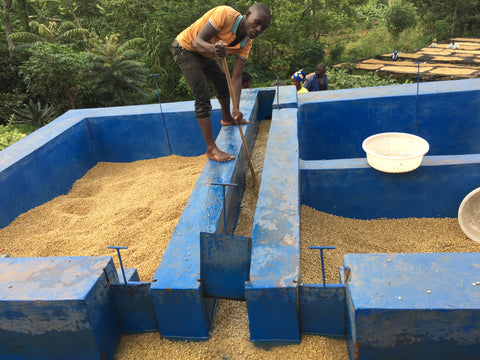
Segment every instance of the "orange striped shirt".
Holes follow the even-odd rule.
[[[219,6],[210,10],[190,26],[179,34],[176,39],[180,46],[190,51],[196,52],[193,46],[194,41],[200,31],[208,21],[218,32],[209,40],[209,43],[214,44],[221,39],[227,44],[226,51],[228,55],[235,54],[246,60],[250,51],[252,44],[252,40],[247,36],[234,46],[233,47],[227,46],[230,44],[236,39],[236,33],[242,16],[238,11],[228,6]],[[204,56],[213,58],[215,56],[207,55]]]

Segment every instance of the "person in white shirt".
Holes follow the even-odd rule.
[[[453,40],[451,40],[451,42],[447,47],[447,49],[451,49],[455,50],[460,48],[459,47],[458,43],[457,43]]]

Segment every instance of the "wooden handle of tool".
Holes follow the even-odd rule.
[[[231,79],[228,66],[226,59],[226,57],[222,57],[221,59],[223,68],[227,81],[231,99],[232,103],[233,112],[234,114],[233,115],[237,114],[239,112],[239,108],[237,103],[233,92],[233,88]]]
[[[234,96],[232,83],[229,71],[225,56],[221,58],[223,68],[227,81],[233,108],[233,114],[234,116],[239,113],[239,109]],[[249,166],[253,180],[254,185],[256,182],[255,172],[249,154],[246,142],[241,125],[237,124],[240,132],[244,150]]]

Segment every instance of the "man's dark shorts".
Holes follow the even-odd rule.
[[[172,45],[172,51],[174,60],[178,65],[183,75],[195,98],[195,114],[197,118],[209,117],[211,110],[210,94],[207,79],[213,82],[215,87],[218,99],[224,99],[229,98],[228,84],[224,73],[216,59],[206,58],[196,53],[187,50],[180,46],[175,39]]]

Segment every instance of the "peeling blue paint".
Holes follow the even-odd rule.
[[[107,283],[118,283],[112,257],[59,257],[57,258],[12,258],[0,259],[0,352],[2,358],[23,359],[95,359],[111,359],[120,338],[120,328],[112,296]]]
[[[300,221],[298,195],[298,159],[297,118],[296,109],[287,108],[273,111],[262,176],[252,234],[252,260],[249,280],[245,290],[250,327],[251,340],[258,342],[275,342],[279,341],[300,342],[300,333],[298,307],[299,258],[300,248]],[[292,96],[297,96],[293,87],[289,87]]]
[[[419,354],[426,354],[427,358],[444,359],[476,359],[480,351],[479,335],[480,329],[480,286],[473,285],[480,276],[480,259],[478,253],[443,253],[441,254],[349,254],[344,257],[344,267],[350,269],[350,275],[347,280],[348,334],[348,345],[351,359],[400,359],[415,358]]]
[[[238,217],[240,203],[245,187],[245,175],[248,166],[243,153],[242,141],[237,127],[222,127],[216,141],[218,146],[237,156],[233,161],[222,163],[209,160],[197,181],[154,276],[151,291],[160,333],[167,338],[185,338],[201,340],[206,339],[213,320],[214,299],[205,299],[203,288],[200,282],[200,232],[211,233],[223,233],[222,213],[223,208],[222,187],[210,185],[214,183],[238,183],[237,187],[227,187],[226,191],[227,225],[226,223],[227,235],[231,235],[235,228]],[[260,120],[253,117],[266,112],[263,107],[271,108],[271,103],[260,104],[256,95],[242,99],[241,110],[250,123],[242,126],[250,153],[253,147]],[[263,98],[270,102],[273,97],[268,94]]]

